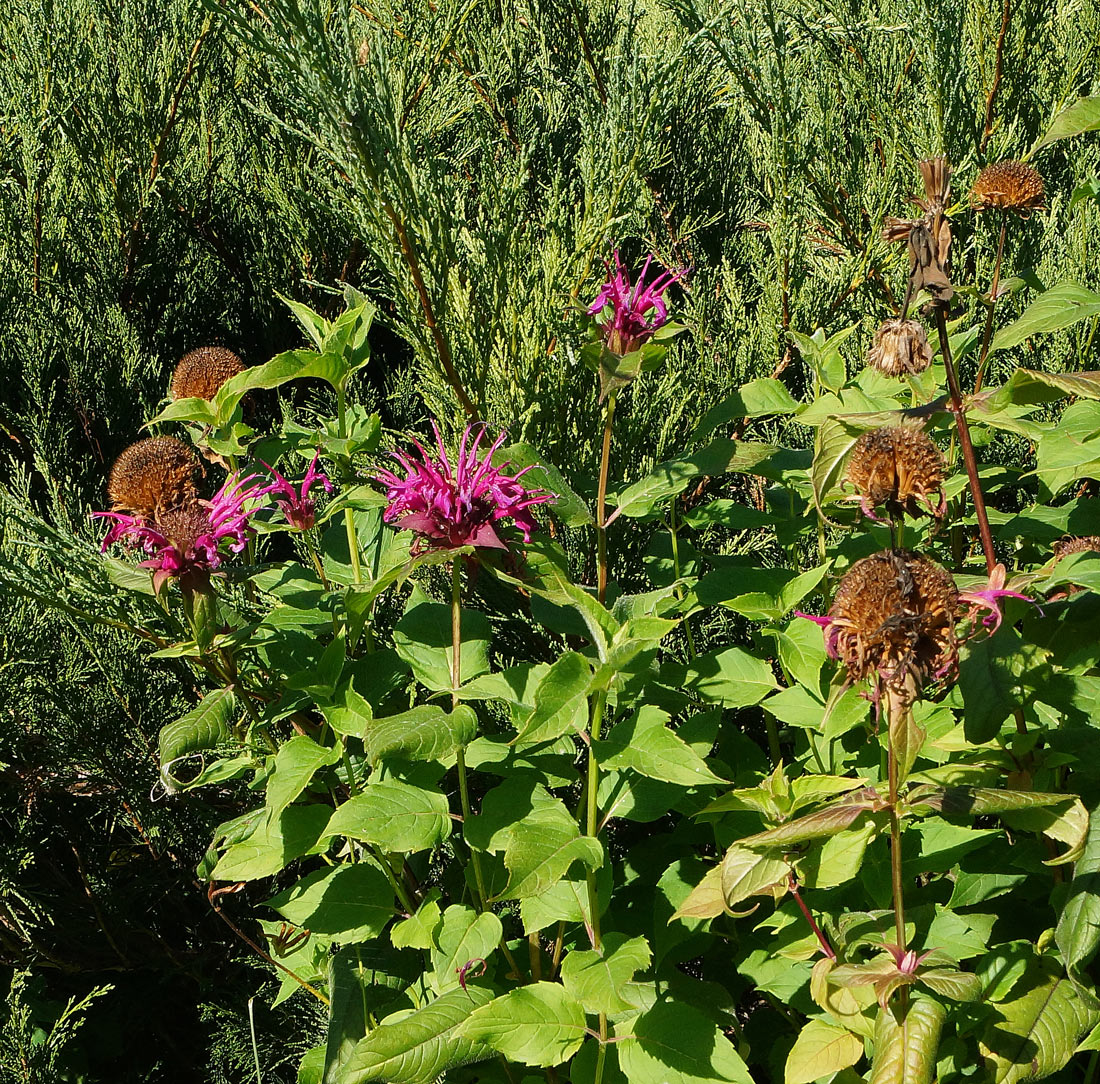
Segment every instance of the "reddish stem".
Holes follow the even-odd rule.
[[[797,880],[792,872],[788,879],[788,887],[800,910],[810,926],[818,941],[824,955],[830,959],[835,960],[837,956],[801,896]]]

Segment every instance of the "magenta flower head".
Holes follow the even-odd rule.
[[[480,458],[478,452],[484,433],[484,426],[468,426],[463,432],[455,464],[450,463],[437,426],[433,422],[438,458],[414,440],[419,458],[398,451],[393,455],[405,472],[404,478],[389,470],[380,470],[376,478],[385,486],[388,505],[383,515],[385,521],[415,532],[432,548],[448,549],[466,546],[506,549],[496,530],[496,525],[510,519],[528,542],[537,526],[531,508],[554,499],[547,491],[526,489],[520,480],[530,467],[509,475],[507,463],[499,468],[492,466],[492,456],[506,438],[502,432]]]
[[[289,525],[298,530],[311,529],[316,523],[316,502],[307,495],[314,483],[320,483],[326,492],[331,495],[333,491],[332,484],[323,471],[318,468],[319,451],[310,464],[298,491],[282,474],[267,464],[263,464],[274,478],[274,482],[261,492],[279,494],[274,501],[282,511]]]
[[[610,277],[588,310],[590,315],[598,315],[610,306],[610,316],[601,325],[608,349],[613,353],[622,356],[637,350],[660,328],[668,321],[668,312],[663,296],[669,286],[683,277],[687,269],[673,271],[666,269],[649,283],[646,279],[653,256],[647,257],[636,283],[632,284],[620,261],[619,250],[613,252],[615,269],[613,274],[610,263],[605,262]]]
[[[221,566],[223,544],[231,553],[239,553],[244,549],[252,532],[249,521],[265,491],[258,485],[249,485],[254,476],[242,479],[234,473],[211,500],[196,499],[157,511],[155,519],[115,512],[95,512],[92,516],[114,520],[100,548],[105,551],[116,542],[124,541],[132,548],[140,548],[150,557],[140,564],[153,570],[154,585],[158,590],[167,579],[189,576],[204,577]]]
[[[986,585],[973,590],[960,592],[959,601],[969,607],[969,615],[972,620],[981,609],[987,611],[981,623],[991,634],[999,628],[1003,620],[1003,614],[1000,600],[1006,598],[1020,599],[1034,604],[1034,600],[1024,594],[1004,587],[1007,574],[1004,564],[998,564],[993,570]]]

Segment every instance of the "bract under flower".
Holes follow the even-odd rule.
[[[210,501],[197,499],[184,506],[159,513],[156,520],[115,512],[92,513],[96,517],[114,520],[100,548],[105,551],[116,542],[124,541],[132,548],[141,548],[149,557],[141,566],[151,568],[157,590],[168,579],[192,574],[207,575],[221,566],[223,544],[231,553],[239,553],[245,548],[252,531],[248,521],[258,507],[258,501],[265,491],[258,485],[250,485],[255,476],[243,478],[234,473]]]
[[[588,310],[590,315],[598,315],[610,306],[612,315],[601,325],[608,350],[621,356],[634,352],[668,321],[668,312],[663,296],[669,286],[683,277],[687,269],[675,271],[666,269],[651,282],[645,281],[653,256],[647,257],[636,283],[632,283],[620,260],[619,250],[613,252],[615,269],[612,273],[611,263],[606,263],[609,278]]]
[[[393,456],[405,470],[404,478],[389,470],[380,470],[376,478],[386,487],[388,504],[382,518],[400,528],[415,531],[433,548],[451,549],[466,546],[506,549],[496,530],[496,525],[510,519],[520,531],[525,541],[529,541],[537,525],[530,508],[554,499],[547,491],[526,489],[520,480],[530,467],[509,475],[508,464],[494,468],[491,458],[506,438],[502,432],[481,457],[478,453],[485,427],[469,426],[463,432],[456,461],[452,468],[437,427],[433,422],[438,458],[414,440],[419,458],[398,451]]]

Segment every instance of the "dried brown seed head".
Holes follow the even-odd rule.
[[[125,449],[113,464],[108,481],[108,493],[114,510],[154,519],[161,510],[188,504],[198,499],[196,477],[202,468],[193,450],[181,441],[171,437],[154,437],[139,441]]]
[[[829,613],[829,640],[831,648],[846,665],[851,682],[875,676],[887,686],[898,691],[922,687],[931,679],[951,679],[959,656],[954,630],[959,602],[957,587],[949,573],[923,556],[907,550],[886,550],[856,562],[842,580]]]
[[[1044,208],[1045,198],[1044,184],[1040,174],[1031,166],[1019,161],[1004,161],[989,165],[982,170],[974,184],[971,194],[972,203],[976,210],[999,208],[1025,213]]]
[[[1073,537],[1056,542],[1052,547],[1056,558],[1061,559],[1075,553],[1095,551],[1100,553],[1100,535]]]
[[[901,425],[868,431],[859,438],[849,459],[847,480],[860,495],[864,512],[873,516],[874,506],[885,505],[892,514],[902,509],[914,516],[920,514],[919,502],[923,502],[934,517],[941,518],[944,512],[943,479],[944,464],[940,452],[924,432],[913,426]]]
[[[917,321],[894,318],[884,322],[876,332],[872,346],[868,353],[867,362],[873,368],[887,376],[901,377],[907,375],[915,375],[925,371],[932,363],[932,354],[923,325]]]
[[[181,358],[173,374],[171,382],[171,395],[174,400],[193,397],[210,400],[227,380],[244,370],[244,366],[240,358],[233,352],[224,347],[206,346],[190,351]]]

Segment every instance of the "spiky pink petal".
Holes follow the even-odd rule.
[[[467,545],[485,548],[506,548],[495,527],[503,520],[512,520],[526,541],[530,540],[537,525],[530,508],[551,501],[555,495],[541,490],[527,489],[519,480],[530,467],[509,475],[509,464],[493,467],[492,457],[506,439],[502,432],[480,456],[484,426],[468,426],[463,432],[454,464],[449,458],[437,426],[433,423],[437,457],[416,441],[412,441],[420,458],[398,450],[392,456],[405,472],[405,477],[382,467],[375,477],[386,487],[388,504],[382,518],[400,528],[415,531],[432,547],[449,549]]]

